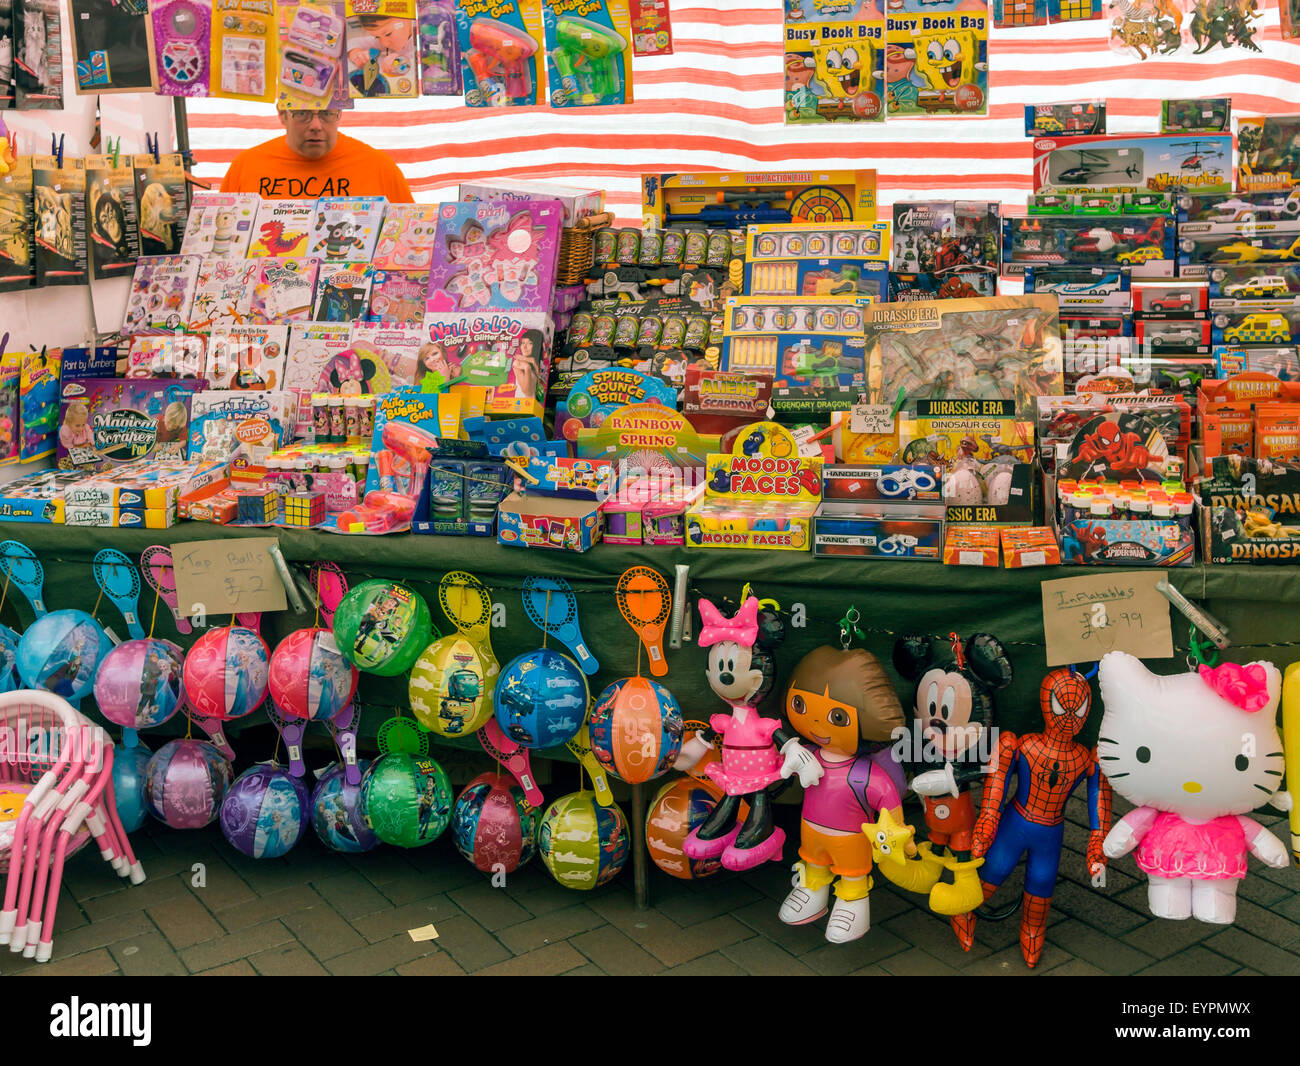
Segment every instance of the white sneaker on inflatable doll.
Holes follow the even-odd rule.
[[[807,889],[796,884],[784,901],[778,914],[779,920],[785,924],[801,925],[810,923],[825,915],[831,888],[830,883],[818,889]]]
[[[861,938],[870,928],[869,899],[864,897],[856,900],[837,899],[833,907],[827,924],[826,937],[827,941],[838,944],[846,943]]]
[[[1121,818],[1105,838],[1104,851],[1112,860],[1135,850],[1135,862],[1149,877],[1149,910],[1158,917],[1230,924],[1235,916],[1237,885],[1246,873],[1247,851],[1275,869],[1288,865],[1288,853],[1281,841],[1247,814],[1270,800],[1283,778],[1283,754],[1275,717],[1282,689],[1280,672],[1271,663],[1229,664],[1165,677],[1153,675],[1137,658],[1122,652],[1111,652],[1101,660],[1099,678],[1105,712],[1099,729],[1098,752],[1102,768],[1115,791],[1138,808]]]

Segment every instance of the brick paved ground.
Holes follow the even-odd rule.
[[[635,910],[629,869],[603,889],[584,894],[559,887],[536,860],[498,890],[458,855],[447,837],[416,852],[387,848],[350,858],[328,851],[312,834],[283,860],[253,861],[230,849],[215,826],[199,832],[177,832],[152,822],[132,839],[150,880],[129,887],[87,850],[70,861],[62,891],[52,962],[39,968],[0,949],[0,973],[204,975],[305,974],[707,974],[1023,974],[1016,917],[1001,923],[982,922],[972,952],[961,952],[946,924],[881,878],[872,894],[872,931],[852,946],[827,945],[821,923],[800,929],[783,926],[775,915],[789,885],[789,867],[774,863],[744,876],[725,874],[691,885],[652,871],[652,906]],[[1118,862],[1103,893],[1092,890],[1083,874],[1084,825],[1082,803],[1074,801],[1047,945],[1036,974],[1243,975],[1300,973],[1300,870],[1267,870],[1254,860],[1241,892],[1236,923],[1230,927],[1151,919],[1131,858]],[[406,931],[434,923],[437,941],[413,943]],[[194,863],[206,866],[206,887],[191,886]],[[1005,886],[994,903],[1019,898],[1019,882]],[[1281,816],[1263,819],[1285,840],[1288,831]]]

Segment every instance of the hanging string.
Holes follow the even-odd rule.
[[[322,598],[321,583],[322,569],[317,567],[316,574],[316,602],[314,628],[320,628],[321,613],[322,607]]]
[[[149,634],[151,640],[154,636],[154,632],[156,621],[158,605],[160,597],[158,592],[155,588],[155,594]]]
[[[102,587],[91,614],[92,618],[97,618],[97,613],[102,601],[104,593]]]
[[[547,639],[549,634],[550,614],[550,610],[552,591],[548,586],[546,592],[545,611],[542,619],[548,624],[542,627],[542,649],[547,650]]]
[[[0,611],[2,611],[7,597],[7,593],[10,583],[10,573],[7,563],[4,567],[5,577],[3,590],[0,590]]]

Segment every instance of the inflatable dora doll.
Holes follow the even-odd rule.
[[[822,645],[805,656],[795,668],[785,695],[785,714],[792,728],[803,737],[823,772],[819,780],[804,792],[801,815],[799,861],[794,864],[795,884],[778,913],[782,922],[794,925],[811,924],[826,913],[833,882],[836,899],[827,926],[826,939],[834,944],[858,939],[869,930],[869,891],[871,886],[872,844],[861,828],[887,810],[895,822],[902,823],[901,797],[905,789],[904,775],[891,746],[893,734],[905,725],[899,699],[879,659],[864,649],[841,649]]]

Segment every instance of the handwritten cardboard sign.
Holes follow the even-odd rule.
[[[1121,650],[1142,659],[1172,657],[1173,649],[1169,604],[1155,588],[1162,575],[1158,573],[1111,571],[1105,574],[1041,582],[1047,666],[1094,662],[1112,650]]]
[[[225,614],[280,611],[286,609],[286,594],[268,548],[277,542],[275,536],[176,543],[172,548],[179,611],[190,615],[205,614],[210,618]]]
[[[895,413],[890,404],[856,404],[851,407],[850,420],[850,431],[854,433],[873,434],[891,434],[895,427]]]

